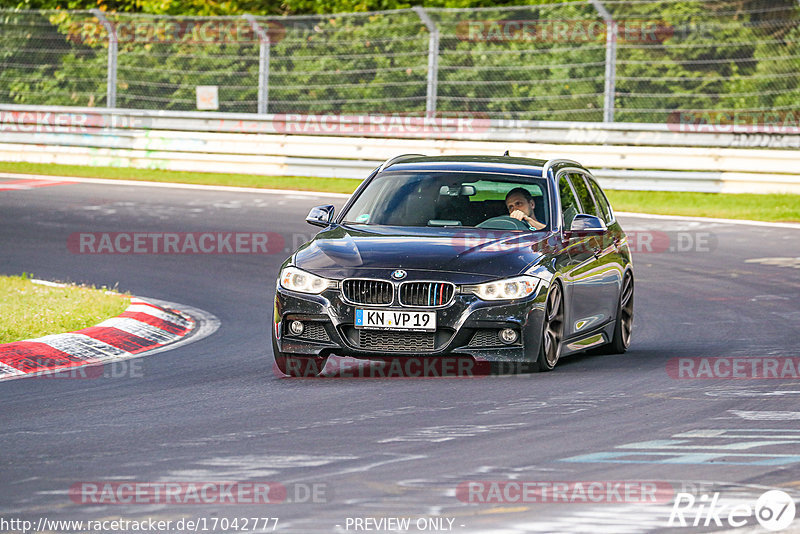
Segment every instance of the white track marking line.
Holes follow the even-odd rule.
[[[678,220],[699,222],[746,225],[751,226],[758,226],[793,229],[800,229],[800,223],[788,223],[744,220],[717,218],[684,216],[674,215],[662,215],[615,211],[615,215],[626,217],[631,217],[651,219],[674,220]]]
[[[143,187],[154,187],[212,191],[241,192],[264,194],[291,195],[297,195],[306,197],[319,197],[350,198],[350,194],[286,190],[245,187],[204,185],[198,184],[190,184],[128,180],[85,178],[68,177],[64,176],[32,175],[9,173],[0,173],[0,178],[11,178],[16,179],[31,178],[40,179],[45,177],[53,181],[64,182],[64,181],[107,185],[119,185]]]

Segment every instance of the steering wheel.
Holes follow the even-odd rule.
[[[530,227],[527,223],[514,218],[508,215],[503,215],[490,218],[476,225],[477,228],[486,228],[504,230],[525,230],[529,231]]]

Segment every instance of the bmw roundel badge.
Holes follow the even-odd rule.
[[[399,269],[392,272],[391,277],[396,280],[400,280],[406,277],[407,274],[405,270]]]

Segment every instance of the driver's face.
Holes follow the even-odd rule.
[[[509,214],[516,210],[522,211],[526,216],[531,217],[533,212],[534,205],[534,201],[527,201],[523,195],[519,193],[514,193],[506,199],[506,204]]]

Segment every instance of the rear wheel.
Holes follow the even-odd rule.
[[[559,283],[555,282],[552,287],[548,296],[545,311],[545,318],[543,328],[543,332],[540,349],[537,361],[538,371],[550,371],[555,367],[559,359],[564,326],[564,311],[563,292]]]
[[[598,352],[605,354],[620,354],[625,353],[630,344],[632,331],[633,321],[634,283],[633,277],[628,271],[623,279],[622,288],[620,293],[619,304],[617,313],[616,322],[611,342],[605,346],[599,347]]]
[[[321,373],[327,361],[328,356],[299,356],[289,355],[278,350],[277,343],[273,336],[272,343],[274,360],[279,371],[285,375],[292,377],[316,377]]]

